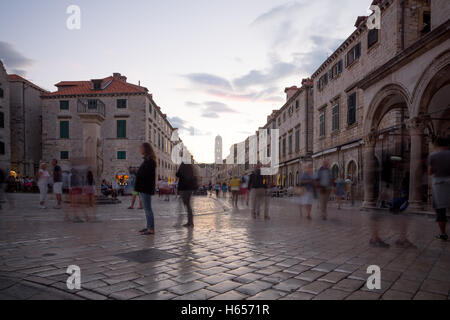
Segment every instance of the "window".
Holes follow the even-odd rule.
[[[60,139],[69,139],[69,121],[60,121]]]
[[[286,154],[286,138],[283,138],[282,143],[282,155],[285,156]]]
[[[299,101],[297,100],[296,99],[295,104],[296,109],[299,109]]]
[[[295,135],[295,150],[297,153],[300,149],[300,130],[296,130]]]
[[[346,65],[347,67],[353,64],[361,55],[361,43],[357,43],[347,54],[347,58]]]
[[[340,60],[335,64],[334,64],[332,68],[331,68],[329,73],[330,79],[334,79],[335,78],[341,73],[342,73],[342,60]]]
[[[60,154],[60,159],[63,160],[68,160],[69,158],[69,152],[67,151],[61,151]]]
[[[3,98],[4,96],[4,91],[1,87],[0,89],[0,98]]]
[[[292,154],[293,150],[293,138],[291,134],[288,138],[288,146],[289,154]]]
[[[127,100],[125,99],[117,99],[117,107],[118,109],[122,109],[127,108]]]
[[[127,126],[126,120],[117,120],[117,138],[126,138]]]
[[[319,127],[320,133],[319,132],[320,137],[325,137],[325,112],[322,112],[319,117],[319,121],[320,123]]]
[[[287,121],[286,120],[286,112],[284,112],[283,115],[283,122]]]
[[[158,133],[158,148],[161,148],[161,136],[159,132]]]
[[[3,112],[0,112],[0,128],[4,128],[5,127],[4,114]]]
[[[117,159],[120,160],[126,160],[126,151],[117,151]]]
[[[158,118],[157,117],[157,114],[155,109],[154,111],[154,119]]]
[[[69,101],[65,100],[61,100],[60,103],[60,110],[69,110]]]
[[[348,112],[347,119],[348,125],[351,125],[355,123],[356,121],[356,93],[354,93],[348,96]]]
[[[149,107],[149,112],[151,116],[152,113],[152,105],[150,102]]]
[[[336,104],[332,109],[332,131],[340,130],[339,129],[339,104]]]
[[[326,73],[321,77],[320,78],[318,82],[318,86],[319,90],[322,90],[328,83],[328,72]]]
[[[429,11],[425,11],[424,13],[423,11],[422,19],[423,19],[422,23],[423,29],[422,27],[421,33],[423,34],[427,33],[431,31],[431,15]]]
[[[278,126],[282,125],[281,124],[281,117],[279,117],[277,123],[278,121]]]
[[[6,151],[5,150],[5,143],[1,141],[0,142],[0,155],[5,155]]]
[[[88,102],[88,109],[97,109],[97,100],[93,99],[89,99]]]
[[[370,29],[368,33],[368,48],[372,47],[372,46],[378,42],[379,32],[379,30],[377,29]]]

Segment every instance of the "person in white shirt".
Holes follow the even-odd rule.
[[[47,170],[47,164],[45,163],[41,163],[37,178],[37,183],[40,193],[40,208],[42,209],[46,209],[45,204],[46,199],[48,191],[48,185],[50,177],[50,175],[48,171]]]

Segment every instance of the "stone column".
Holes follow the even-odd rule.
[[[411,142],[410,165],[410,178],[409,195],[410,209],[415,210],[423,210],[423,168],[422,157],[424,134],[424,124],[417,118],[409,120],[408,125]]]
[[[364,192],[364,197],[363,208],[372,208],[376,207],[376,202],[374,189],[375,183],[375,152],[376,136],[375,132],[372,132],[364,138],[363,158],[364,164],[363,162]]]
[[[94,113],[89,114],[79,114],[83,127],[83,151],[85,163],[93,173],[96,184],[96,194],[100,196],[101,183],[100,179],[102,174],[102,164],[99,163],[99,142],[101,138],[101,125],[104,119],[102,116]]]

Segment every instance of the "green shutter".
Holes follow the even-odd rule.
[[[65,100],[61,100],[60,103],[60,110],[69,110],[69,101]]]
[[[63,160],[68,160],[69,158],[69,152],[67,151],[61,151],[60,154],[60,159]]]
[[[117,120],[117,138],[126,138],[126,120]]]
[[[117,108],[118,108],[122,109],[127,107],[127,100],[125,99],[118,99],[117,102]]]
[[[122,160],[126,160],[126,151],[118,151],[117,154],[117,159]]]
[[[60,121],[60,138],[63,139],[69,139],[69,121]]]

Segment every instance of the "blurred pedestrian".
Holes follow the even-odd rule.
[[[63,187],[62,176],[62,170],[60,166],[59,167],[58,162],[55,158],[51,162],[51,163],[53,167],[53,193],[54,193],[56,197],[57,203],[54,207],[56,209],[61,209],[62,199],[62,191]]]
[[[433,207],[434,206],[436,213],[436,219],[440,229],[440,234],[436,238],[444,241],[448,241],[448,235],[446,231],[446,225],[448,221],[447,214],[447,209],[450,208],[450,160],[449,139],[439,138],[435,141],[436,152],[433,152],[429,157],[429,172],[432,177]]]
[[[139,208],[137,209],[143,209],[143,206],[142,199],[139,193],[135,190],[136,172],[134,168],[132,169],[131,170],[129,180],[128,182],[131,189],[132,196],[130,208],[129,206],[128,209],[134,209],[134,207],[137,197],[139,200]]]
[[[251,194],[252,210],[251,210],[253,218],[257,218],[260,214],[261,204],[264,203],[264,217],[266,220],[270,220],[269,211],[269,196],[266,194],[267,190],[267,184],[264,178],[261,174],[261,164],[256,164],[254,172],[250,175],[249,184],[249,189]]]
[[[327,208],[332,186],[332,174],[329,168],[329,164],[327,160],[324,160],[321,167],[319,169],[316,174],[315,181],[316,179],[316,187],[318,191],[319,195],[319,205],[323,220],[327,220]]]
[[[89,170],[87,173],[85,186],[84,189],[84,193],[86,197],[87,210],[92,212],[91,218],[90,216],[89,218],[89,213],[86,214],[87,220],[87,221],[94,222],[99,222],[98,218],[96,216],[95,190],[95,181],[93,173]]]
[[[187,211],[188,217],[188,222],[183,226],[190,228],[194,227],[193,212],[191,204],[191,200],[192,194],[197,188],[197,180],[195,176],[193,165],[182,162],[176,174],[176,176],[179,180],[178,188],[184,205]],[[181,152],[180,157],[183,158],[182,151]]]
[[[216,198],[219,198],[219,195],[221,187],[220,183],[216,183],[214,187],[215,192],[216,194]]]
[[[241,186],[241,182],[239,178],[236,176],[234,176],[231,181],[230,184],[232,195],[232,203],[234,207],[238,207],[238,199]]]
[[[46,209],[45,204],[46,199],[47,197],[48,189],[48,185],[50,177],[50,175],[48,171],[47,170],[47,164],[43,162],[40,166],[37,177],[37,184],[39,188],[40,196],[40,209]]]
[[[346,193],[345,190],[345,183],[343,179],[342,180],[342,175],[339,175],[335,182],[335,194],[338,204],[338,210],[341,210],[342,208],[342,202],[344,198]]]
[[[242,178],[241,183],[241,187],[240,192],[242,197],[242,201],[245,201],[246,205],[249,206],[249,192],[248,187],[249,181],[249,177],[248,175],[244,175]]]
[[[152,197],[155,193],[156,165],[157,161],[155,152],[149,143],[143,143],[140,148],[140,152],[143,156],[144,160],[137,172],[134,190],[140,193],[142,198],[144,208],[146,216],[146,220],[147,224],[145,228],[139,231],[143,235],[153,235],[155,231],[154,214],[152,208],[152,202],[151,204]]]
[[[313,164],[308,164],[305,170],[301,176],[299,182],[300,188],[303,188],[300,198],[301,213],[304,209],[306,212],[306,216],[308,220],[311,220],[311,212],[314,195],[314,189],[313,168]]]

